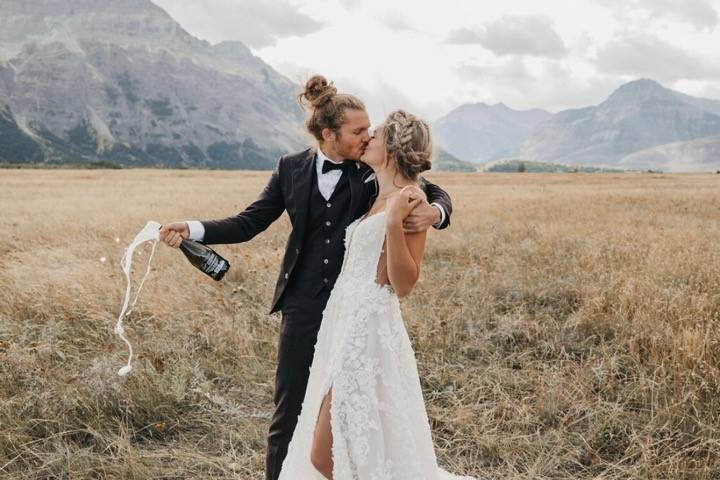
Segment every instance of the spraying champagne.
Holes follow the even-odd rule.
[[[126,278],[126,290],[122,308],[114,330],[128,346],[129,355],[127,364],[118,370],[118,376],[125,376],[132,371],[133,350],[132,345],[125,335],[124,318],[131,312],[137,301],[142,287],[150,272],[150,268],[157,243],[161,240],[166,241],[173,246],[179,247],[192,265],[215,280],[220,280],[229,268],[229,262],[210,248],[201,243],[188,239],[187,224],[171,224],[166,235],[160,235],[162,225],[154,221],[149,221],[143,229],[138,233],[133,241],[126,250],[121,260],[121,267]],[[151,254],[147,264],[145,274],[140,283],[132,304],[130,304],[131,286],[131,268],[134,250],[144,242],[153,242]]]

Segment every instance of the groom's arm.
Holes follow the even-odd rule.
[[[192,221],[187,222],[190,232],[190,238],[206,244],[227,244],[244,242],[249,240],[264,230],[282,214],[285,209],[285,203],[280,181],[280,177],[285,168],[285,157],[281,157],[266,186],[256,200],[241,212],[233,216],[218,220]]]
[[[440,187],[434,184],[423,177],[420,177],[419,182],[421,188],[425,191],[430,207],[425,204],[426,208],[433,208],[432,212],[435,216],[435,221],[430,224],[437,229],[443,229],[450,225],[450,218],[452,211],[452,202],[450,196]],[[417,210],[422,208],[424,204],[420,204],[411,214],[406,220],[405,229],[411,231],[416,227],[422,227],[422,225],[415,225],[418,221],[422,222],[422,218],[414,218],[414,214]]]
[[[422,203],[415,208],[405,220],[403,225],[406,233],[417,233],[425,230],[431,226],[439,230],[447,227],[450,223],[450,216],[452,212],[452,202],[450,196],[440,187],[434,184],[423,177],[420,177],[418,182],[420,186],[426,194],[428,203]],[[377,180],[375,175],[369,167],[363,166],[367,170],[363,177],[363,182],[367,187],[369,196],[373,199],[377,196],[378,192]]]

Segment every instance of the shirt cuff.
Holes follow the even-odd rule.
[[[437,207],[440,210],[441,216],[440,222],[436,224],[433,225],[434,228],[437,228],[444,223],[446,216],[444,209],[440,204],[434,202],[430,205]]]
[[[189,231],[189,239],[197,241],[202,242],[204,237],[205,231],[204,227],[200,221],[192,220],[186,221]]]

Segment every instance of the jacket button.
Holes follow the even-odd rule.
[[[284,278],[287,279],[289,278],[289,273],[285,273]]]
[[[329,260],[328,262],[328,259],[325,259],[323,260],[324,264],[328,264]]]
[[[327,221],[325,222],[326,226],[330,226],[331,224],[331,222],[329,221]]]
[[[295,248],[297,249],[295,250],[296,254],[299,254],[300,253],[300,249]]]

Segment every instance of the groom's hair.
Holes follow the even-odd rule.
[[[365,110],[365,106],[362,101],[353,95],[338,93],[336,87],[324,77],[320,75],[315,75],[306,82],[305,89],[297,96],[301,107],[310,107],[311,113],[305,124],[308,131],[319,141],[323,141],[322,132],[326,127],[340,136],[340,127],[345,121],[345,113],[346,109]]]

